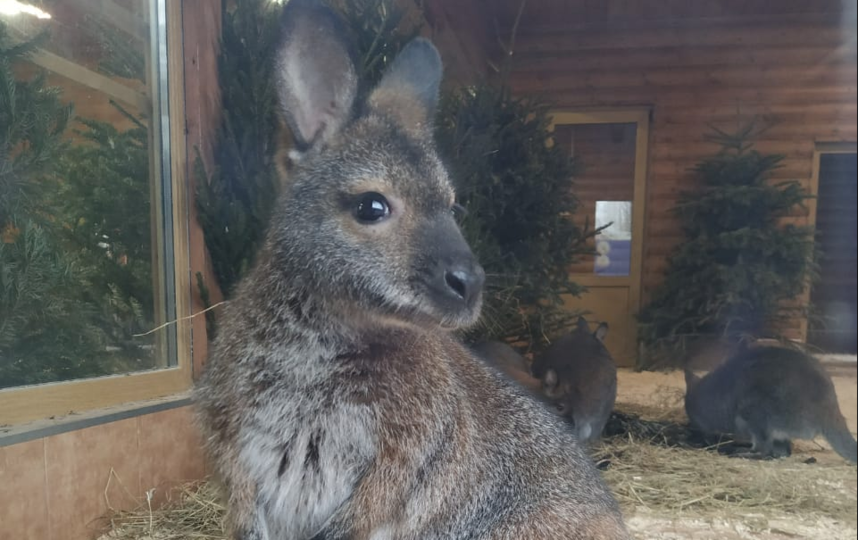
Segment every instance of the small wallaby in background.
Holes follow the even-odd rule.
[[[549,399],[543,395],[540,381],[531,375],[530,367],[525,359],[508,344],[497,341],[485,341],[472,346],[471,349],[474,354],[495,368],[529,392],[529,394],[544,403],[554,412],[558,410]]]
[[[821,364],[814,358],[794,348],[765,346],[750,346],[741,348],[718,367],[701,378],[696,375],[692,365],[686,364],[686,386],[685,409],[692,426],[704,432],[714,434],[731,434],[741,439],[750,440],[752,454],[759,457],[783,457],[791,454],[791,439],[812,439],[822,434],[839,455],[852,462],[856,463],[856,441],[849,432],[846,421],[840,411],[833,383]]]
[[[609,328],[606,323],[601,323],[592,334],[586,320],[580,316],[574,331],[558,339],[533,363],[532,373],[541,380],[544,394],[556,402],[561,413],[574,424],[578,440],[585,444],[592,444],[598,441],[614,407],[617,391],[617,371],[614,361],[602,342]]]
[[[434,146],[432,121],[443,67],[432,43],[418,38],[405,47],[364,102],[355,103],[359,85],[341,21],[329,9],[311,0],[291,0],[284,9],[276,69],[281,111],[295,138],[294,162],[255,265],[228,303],[210,359],[195,396],[208,452],[228,494],[228,528],[236,540],[373,540],[628,539],[618,507],[592,464],[562,422],[477,359],[450,332],[474,323],[479,316],[484,275],[453,219],[454,190]]]

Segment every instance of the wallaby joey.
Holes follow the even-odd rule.
[[[531,375],[531,370],[525,359],[506,343],[495,341],[485,341],[472,346],[471,348],[474,354],[515,382],[533,397],[540,400],[554,412],[558,410],[548,398],[543,395],[540,381]]]
[[[685,408],[692,426],[704,432],[714,434],[731,434],[752,444],[751,453],[758,457],[782,457],[791,454],[791,439],[812,439],[822,434],[837,452],[852,463],[856,463],[856,441],[849,432],[846,422],[840,411],[834,387],[827,373],[817,360],[794,348],[765,346],[753,346],[742,349],[701,379],[687,365]]]
[[[344,40],[345,26],[329,9],[311,0],[291,0],[284,9],[276,67],[281,110],[296,142],[289,173],[258,260],[227,306],[208,366],[195,395],[209,455],[226,491],[231,538],[243,540],[628,539],[618,508],[596,470],[558,420],[472,356],[450,332],[478,320],[484,274],[462,236],[453,215],[454,190],[434,146],[432,121],[443,68],[432,43],[420,38],[405,46],[378,84],[360,104],[356,71]]]
[[[585,444],[592,444],[598,441],[614,407],[617,391],[617,371],[614,361],[602,342],[609,328],[604,322],[592,333],[585,318],[579,318],[574,331],[556,340],[532,365],[533,375],[541,379],[544,394],[556,402],[562,414],[574,424],[578,440]]]

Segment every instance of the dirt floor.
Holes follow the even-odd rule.
[[[734,515],[703,518],[697,516],[667,515],[663,512],[654,512],[642,505],[626,510],[627,523],[638,540],[677,540],[681,539],[718,540],[751,539],[774,540],[796,539],[827,540],[855,540],[858,536],[855,524],[826,519],[804,517],[800,515],[768,516],[757,515],[753,512],[738,512]],[[685,387],[682,373],[637,373],[622,370],[619,375],[617,410],[632,410],[649,419],[684,421],[685,416],[681,406]],[[855,366],[830,368],[842,411],[854,435],[858,428],[858,380]],[[812,458],[816,461],[813,467],[842,466],[843,460],[832,451],[824,441],[796,441],[793,460],[800,462]],[[853,507],[858,508],[856,501],[857,486],[853,474],[841,484],[831,489],[843,490],[843,496],[850,499]],[[725,460],[725,468],[730,457],[714,457]]]

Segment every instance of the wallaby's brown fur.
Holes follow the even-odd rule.
[[[469,353],[449,332],[475,322],[480,310],[483,275],[453,219],[454,191],[434,146],[431,122],[441,76],[440,58],[431,43],[419,38],[405,48],[364,103],[355,103],[359,94],[355,69],[343,40],[343,25],[330,11],[312,0],[291,0],[283,10],[283,39],[278,58],[278,82],[283,115],[295,138],[294,163],[256,265],[239,287],[224,314],[218,338],[195,398],[209,453],[227,491],[230,535],[239,540],[427,540],[628,539],[617,505],[591,463],[559,420]]]
[[[592,333],[585,319],[579,317],[575,331],[558,338],[532,365],[533,375],[541,379],[543,393],[557,404],[560,413],[573,423],[578,440],[585,444],[593,444],[599,440],[615,404],[617,389],[617,372],[615,363],[602,341],[608,330],[607,324],[603,323]]]
[[[686,365],[686,389],[685,408],[691,424],[704,432],[716,434],[730,434],[751,441],[753,454],[760,457],[782,457],[791,453],[791,439],[812,439],[822,434],[837,452],[852,463],[856,463],[856,441],[849,431],[840,409],[832,382],[820,363],[805,353],[790,347],[753,346],[735,348],[736,352],[719,366],[702,378],[693,373],[694,358],[689,358]],[[723,350],[723,344],[714,344],[715,350]],[[698,352],[705,351],[702,345]]]
[[[556,406],[542,393],[542,382],[532,376],[530,367],[526,360],[508,344],[496,341],[485,341],[472,346],[471,348],[475,355],[493,367],[527,391],[530,395],[546,405],[553,412],[558,413]]]

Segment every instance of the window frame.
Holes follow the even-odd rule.
[[[129,403],[170,396],[187,390],[193,382],[193,369],[191,341],[191,270],[189,256],[189,193],[187,179],[187,156],[185,144],[184,67],[182,3],[165,0],[155,0],[159,15],[158,26],[159,39],[167,38],[167,71],[168,91],[166,96],[161,95],[161,110],[155,112],[158,116],[162,115],[164,99],[168,107],[168,126],[162,125],[169,137],[170,151],[169,159],[172,235],[168,240],[172,242],[173,283],[176,319],[175,324],[176,365],[148,371],[6,389],[0,390],[0,426],[10,426]],[[167,164],[162,164],[159,173],[167,169]]]
[[[817,199],[819,187],[821,156],[825,154],[845,154],[858,153],[858,141],[815,141],[812,161],[812,173],[808,192],[812,196],[806,201],[807,211],[807,225],[813,228],[815,235],[817,216]],[[810,325],[808,317],[801,317],[798,340],[802,343],[807,343],[808,334]],[[810,306],[812,287],[806,287],[800,297],[801,306]]]

